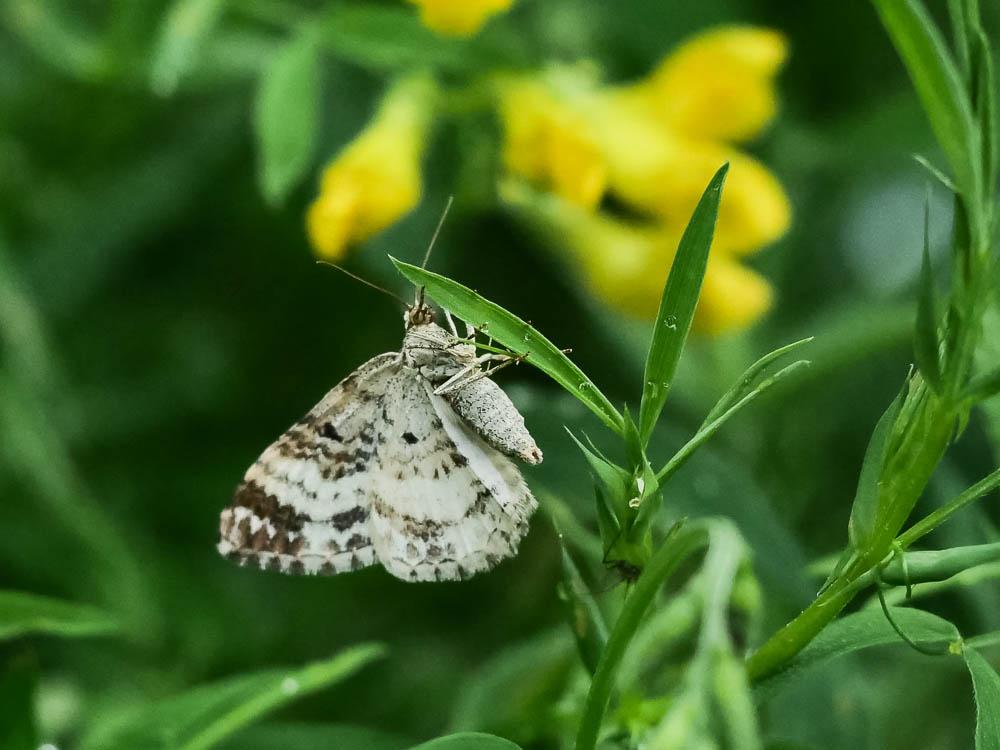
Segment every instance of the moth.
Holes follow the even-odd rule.
[[[221,512],[218,552],[242,565],[294,574],[336,574],[380,563],[390,574],[407,581],[460,580],[490,569],[515,554],[537,504],[512,458],[536,465],[543,457],[517,409],[483,366],[505,355],[478,355],[470,338],[460,339],[449,316],[450,332],[437,324],[433,310],[422,302],[422,293],[404,315],[405,334],[400,352],[381,354],[367,361],[332,389],[313,409],[269,446],[246,473],[229,506]]]

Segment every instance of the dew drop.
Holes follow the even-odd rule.
[[[296,694],[299,690],[300,684],[295,678],[287,677],[281,682],[280,688],[283,694],[290,696]]]
[[[630,500],[628,504],[630,508],[634,509],[640,507],[640,498],[637,497]]]
[[[676,315],[669,315],[664,319],[664,324],[668,329],[673,330],[677,330],[677,319]]]

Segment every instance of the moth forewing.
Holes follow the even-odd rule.
[[[502,559],[514,555],[536,504],[518,469],[503,453],[537,464],[542,456],[506,393],[485,377],[460,381],[443,397],[433,391],[475,361],[475,348],[436,325],[427,307],[410,310],[402,351],[375,356],[330,391],[319,404],[268,448],[248,471],[221,518],[219,552],[244,564],[291,573],[334,574],[380,562],[390,573],[406,580],[460,579],[491,568]]]

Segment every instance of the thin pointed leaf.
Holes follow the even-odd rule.
[[[0,591],[0,641],[27,635],[41,634],[65,637],[86,637],[112,634],[119,629],[119,624],[111,615],[93,607],[23,592],[9,591]]]
[[[980,183],[981,166],[978,132],[970,103],[965,91],[963,79],[943,39],[920,0],[873,0],[880,17],[908,71],[937,139],[946,155],[960,190],[965,196],[977,195]]]
[[[164,700],[141,704],[137,708],[91,728],[79,746],[84,750],[132,750],[144,747],[169,747],[178,750],[205,750],[285,704],[347,678],[384,653],[383,646],[366,644],[347,649],[331,659],[294,669],[275,669],[238,676],[200,687]]]
[[[254,123],[258,146],[258,179],[265,198],[272,204],[277,204],[296,186],[311,165],[315,151],[320,93],[319,55],[314,30],[306,29],[293,38],[278,52],[262,75],[257,95]]]
[[[602,539],[606,546],[619,534],[622,521],[625,517],[628,499],[628,493],[631,476],[628,472],[600,456],[585,446],[567,429],[571,437],[585,457],[595,479],[595,491],[597,502],[597,515]]]
[[[976,80],[978,88],[977,95],[977,107],[982,137],[982,155],[986,189],[991,190],[996,180],[998,164],[998,121],[995,74],[990,41],[982,29],[977,27],[977,65]]]
[[[931,162],[927,158],[920,154],[913,154],[912,158],[933,177],[952,193],[956,193],[957,189],[952,180]]]
[[[565,546],[560,535],[560,545],[562,565],[562,580],[560,586],[560,596],[565,606],[567,618],[583,663],[591,674],[595,671],[608,637],[608,631],[602,614],[592,594],[582,577],[579,570]]]
[[[955,48],[957,53],[957,63],[967,81],[971,75],[971,58],[969,40],[966,28],[965,0],[948,0],[949,19],[952,27]]]
[[[622,417],[607,398],[585,374],[556,346],[533,327],[513,314],[459,283],[440,275],[389,257],[401,274],[416,285],[425,287],[427,294],[439,304],[468,323],[478,326],[487,325],[490,336],[518,355],[527,355],[525,361],[543,371],[597,415],[606,426],[619,433],[622,429]]]
[[[963,654],[973,682],[977,719],[976,723],[975,746],[976,750],[1000,750],[1000,677],[995,670],[981,655],[975,648],[965,647]]]
[[[697,304],[712,242],[723,186],[729,167],[727,162],[713,176],[695,209],[680,241],[662,296],[645,367],[639,421],[639,432],[644,446],[647,442],[666,401],[691,324]]]
[[[938,331],[939,314],[929,246],[930,197],[929,192],[925,204],[923,254],[914,342],[914,352],[917,365],[924,378],[936,393],[942,393],[940,354],[940,341]]]
[[[176,0],[167,12],[153,56],[150,71],[150,84],[153,91],[162,96],[168,96],[174,93],[182,79],[195,67],[203,45],[216,26],[222,14],[223,0]]]
[[[771,364],[778,359],[806,344],[813,341],[815,337],[808,337],[780,347],[765,355],[748,367],[736,382],[717,402],[706,417],[699,430],[712,422],[736,403],[742,399],[755,388],[755,382],[758,376]]]
[[[758,383],[755,387],[711,421],[701,427],[698,431],[667,463],[656,475],[661,485],[686,462],[697,449],[706,442],[730,419],[759,396],[774,386],[808,367],[811,363],[806,360],[798,360]],[[784,348],[784,353],[799,344],[794,344]]]
[[[974,377],[966,387],[963,396],[977,402],[988,399],[1000,393],[1000,365],[992,370]]]
[[[865,453],[849,523],[849,534],[854,550],[864,550],[873,533],[879,509],[879,482],[893,428],[903,403],[906,388],[904,387],[879,419],[874,429]]]
[[[411,748],[411,750],[520,750],[519,746],[508,740],[484,733],[468,732],[438,738]]]

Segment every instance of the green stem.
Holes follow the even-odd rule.
[[[938,527],[953,514],[993,490],[1000,486],[1000,469],[997,469],[947,503],[941,506],[927,516],[916,523],[898,537],[898,544],[905,549]]]
[[[591,750],[595,747],[602,722],[623,656],[643,617],[663,584],[684,560],[708,543],[708,530],[701,524],[694,523],[686,527],[676,524],[653,556],[636,582],[612,630],[595,672],[587,697],[576,740],[575,750]]]

